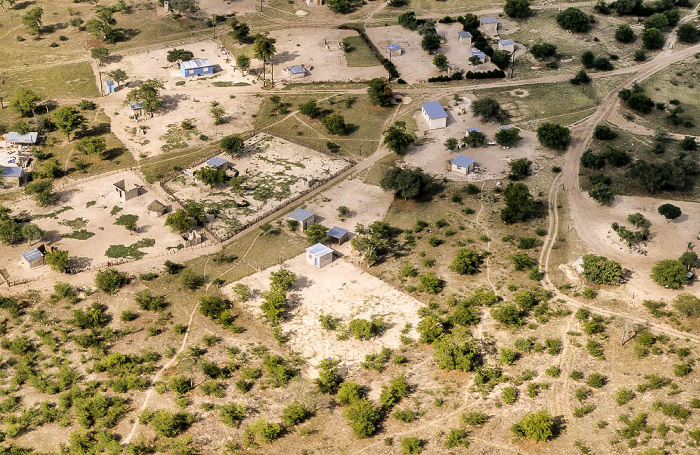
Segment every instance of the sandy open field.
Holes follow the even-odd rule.
[[[430,174],[458,181],[469,181],[499,179],[504,179],[509,172],[508,162],[511,160],[525,157],[533,161],[532,172],[546,165],[546,156],[542,157],[543,150],[538,143],[534,132],[521,130],[521,140],[515,147],[505,150],[499,146],[467,147],[461,149],[449,151],[443,145],[446,139],[453,137],[461,141],[469,127],[478,127],[486,136],[486,141],[493,141],[499,124],[484,121],[480,118],[473,117],[470,110],[470,105],[474,97],[462,94],[462,100],[457,106],[453,100],[448,103],[443,99],[442,104],[448,115],[447,128],[430,130],[419,109],[414,115],[418,130],[416,134],[419,139],[425,139],[425,143],[411,148],[408,154],[404,156],[404,161],[411,166],[419,166]],[[455,158],[459,153],[476,160],[477,171],[466,176],[454,172],[446,171],[445,165],[447,161]]]
[[[356,31],[322,28],[290,29],[272,31],[269,36],[277,40],[276,45],[277,54],[274,58],[275,68],[275,80],[280,81],[305,83],[325,81],[365,81],[378,77],[386,77],[386,72],[383,67],[379,65],[370,67],[348,67],[344,51],[339,46],[345,37],[359,36]],[[295,65],[303,65],[307,70],[306,76],[302,78],[291,78],[283,69]]]
[[[383,347],[394,349],[401,347],[400,332],[408,322],[415,327],[419,321],[417,311],[424,305],[417,300],[396,290],[378,279],[342,259],[337,259],[330,265],[318,270],[306,262],[305,255],[302,254],[282,264],[300,277],[290,293],[290,298],[294,302],[286,320],[281,325],[284,332],[290,336],[289,345],[314,367],[323,359],[331,357],[341,360],[350,366],[356,366],[368,354],[379,351]],[[323,313],[341,319],[345,326],[354,318],[370,319],[374,317],[383,317],[389,328],[380,336],[369,340],[360,341],[351,337],[343,341],[337,339],[338,332],[324,330],[318,319]],[[277,266],[247,277],[239,281],[257,292],[257,296],[242,304],[256,315],[261,315],[260,307],[262,300],[259,293],[268,289],[270,272],[278,270]],[[233,284],[224,287],[223,291],[230,294]],[[407,336],[416,337],[415,329],[411,329]]]
[[[102,66],[103,81],[107,79],[107,73],[116,69],[123,69],[129,76],[128,84],[102,99],[103,106],[112,123],[112,130],[138,159],[140,155],[153,156],[178,148],[206,144],[198,137],[201,132],[213,141],[225,135],[247,130],[252,127],[252,119],[250,115],[257,111],[258,102],[252,97],[239,93],[253,85],[260,84],[253,75],[242,76],[240,71],[234,71],[230,54],[222,54],[218,43],[212,40],[177,47],[192,51],[196,58],[207,58],[213,63],[215,72],[213,76],[183,77],[175,63],[169,63],[166,59],[168,48],[127,56],[116,62]],[[161,92],[164,108],[152,118],[142,117],[138,123],[132,118],[129,106],[125,104],[126,94],[140,82],[148,79],[157,79],[163,82],[165,89]],[[217,101],[226,113],[226,123],[216,126],[210,111],[212,101]],[[186,119],[192,119],[196,127],[187,137],[173,129]],[[135,130],[138,128],[145,128],[145,133]],[[252,67],[258,62],[252,61]]]
[[[230,187],[226,187],[211,189],[192,177],[183,174],[166,183],[166,187],[173,192],[179,200],[193,200],[204,203],[208,209],[216,209],[218,215],[211,215],[210,229],[223,236],[232,230],[263,213],[283,205],[289,200],[310,187],[315,182],[324,181],[346,166],[346,162],[314,151],[305,147],[291,143],[263,133],[246,141],[246,151],[242,156],[235,158],[223,155],[245,179],[242,191],[238,192]]]
[[[409,83],[427,80],[429,77],[438,76],[445,73],[438,70],[433,63],[434,55],[430,55],[421,48],[422,35],[397,25],[385,27],[373,27],[367,29],[367,34],[380,51],[388,58],[389,56],[386,45],[391,44],[399,44],[403,50],[402,55],[393,54],[391,61],[396,65],[401,77]],[[438,33],[446,41],[437,52],[445,54],[453,69],[461,69],[467,71],[485,71],[497,68],[490,62],[475,66],[469,63],[468,59],[471,55],[471,45],[458,43],[457,33],[462,30],[462,24],[437,24],[436,29]]]
[[[31,221],[47,232],[48,239],[60,249],[68,251],[74,267],[84,268],[98,266],[115,259],[108,258],[105,253],[111,245],[121,245],[128,246],[145,239],[155,239],[155,246],[139,248],[146,256],[166,253],[168,247],[174,247],[183,242],[181,238],[164,225],[165,216],[158,217],[155,213],[147,211],[146,207],[155,199],[168,206],[169,202],[168,196],[137,178],[134,172],[127,171],[88,181],[83,184],[58,191],[59,201],[52,207],[37,207],[32,199],[24,200],[14,205],[9,205],[14,214],[29,213],[35,218]],[[27,272],[19,263],[21,253],[37,246],[30,247],[26,244],[0,247],[0,267],[6,268],[12,279],[29,278],[53,273],[47,265]],[[123,179],[134,181],[144,186],[138,197],[122,202],[113,187],[113,183]],[[138,232],[132,233],[122,226],[114,224],[118,217],[125,214],[138,215]],[[83,229],[95,235],[87,239],[62,238],[62,236]],[[56,215],[47,218],[40,216],[53,213],[67,207],[69,208]],[[111,216],[112,211],[118,212]]]

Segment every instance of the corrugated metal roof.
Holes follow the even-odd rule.
[[[477,127],[470,127],[466,129],[467,134],[468,133],[472,131],[481,132],[483,132]]]
[[[471,158],[467,157],[463,155],[459,155],[451,161],[451,165],[452,164],[462,167],[468,167],[475,162],[475,160]]]
[[[217,156],[210,159],[204,163],[211,166],[220,167],[229,162],[225,159]]]
[[[106,83],[107,86],[111,86],[114,85],[114,81],[112,80],[107,80]]]
[[[305,250],[315,256],[324,256],[328,254],[332,254],[334,250],[320,243],[319,243],[307,248]]]
[[[470,32],[466,31],[462,31],[458,32],[458,37],[461,38],[472,38],[472,36]]]
[[[314,216],[314,213],[304,209],[296,209],[288,215],[288,217],[299,221],[304,221],[308,219],[313,216]]]
[[[33,249],[28,251],[21,254],[22,258],[26,260],[28,262],[30,262],[34,260],[39,259],[44,257],[43,253],[37,249]]]
[[[396,51],[401,50],[401,46],[398,44],[389,44],[388,43],[387,48],[390,52],[392,51]]]
[[[36,144],[38,137],[38,132],[31,132],[24,134],[20,134],[16,132],[9,132],[6,136],[6,142],[12,142],[26,144]]]
[[[209,67],[213,66],[209,59],[202,58],[199,58],[188,61],[182,62],[180,67],[185,69],[185,70],[201,68]]]
[[[514,40],[510,39],[506,39],[504,40],[500,40],[499,43],[500,45],[505,46],[509,45],[513,45],[515,44]]]
[[[143,109],[142,108],[142,103],[131,103],[130,105],[130,109],[133,110]]]
[[[447,118],[447,114],[442,107],[438,101],[422,103],[422,107],[430,119]]]
[[[474,56],[478,57],[482,59],[485,59],[485,54],[481,51],[477,49],[472,49],[471,55]]]
[[[3,166],[2,169],[2,177],[5,178],[21,178],[23,173],[23,171],[21,167],[13,166]]]
[[[480,22],[483,24],[487,24],[498,23],[498,21],[496,17],[491,16],[488,16],[480,18]]]
[[[291,74],[303,74],[307,71],[300,65],[295,65],[287,67],[287,71]]]
[[[332,238],[336,239],[340,239],[346,235],[347,235],[349,231],[345,229],[335,226],[328,231],[327,235]]]
[[[502,125],[497,128],[500,130],[507,130],[511,128],[511,126],[509,125]]]

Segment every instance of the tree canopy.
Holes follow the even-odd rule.
[[[140,84],[139,86],[127,94],[126,101],[132,103],[141,103],[143,109],[148,112],[157,112],[161,107],[162,101],[160,97],[160,90],[164,89],[164,85],[160,80],[154,79],[148,79]]]
[[[18,91],[12,99],[10,103],[11,107],[17,111],[21,116],[26,117],[32,116],[38,103],[41,99],[34,91],[25,88]]]
[[[561,125],[553,123],[542,123],[537,130],[537,138],[541,144],[547,147],[559,150],[565,150],[569,145],[571,138],[569,129]]]
[[[614,261],[610,260],[603,256],[588,254],[583,257],[583,274],[588,280],[597,284],[618,285],[622,282],[624,272],[621,265]]]
[[[658,284],[665,287],[673,289],[677,289],[688,283],[689,279],[688,275],[688,271],[685,265],[678,260],[667,259],[659,261],[652,267],[651,274],[652,279]]]
[[[532,197],[527,186],[523,183],[518,182],[514,183],[509,183],[506,187],[503,194],[505,205],[501,210],[500,214],[501,220],[507,224],[512,224],[516,222],[525,220],[531,216],[533,212],[533,204]]]
[[[482,359],[481,353],[478,344],[467,327],[455,327],[451,333],[440,336],[433,344],[434,351],[433,354],[439,368],[443,369],[467,372],[472,371],[482,364]]]
[[[404,199],[413,199],[430,194],[434,182],[433,178],[424,172],[421,168],[399,167],[394,167],[386,172],[380,183],[383,190],[388,191],[393,191],[395,195]]]
[[[542,410],[532,413],[528,413],[511,427],[511,430],[516,437],[520,438],[524,437],[536,441],[545,441],[553,438],[554,434],[554,419],[547,411]]]
[[[390,106],[393,98],[392,90],[387,79],[385,78],[375,78],[369,81],[368,95],[373,104],[385,107]]]
[[[589,16],[579,9],[573,7],[569,7],[559,13],[556,17],[557,24],[564,29],[576,32],[586,32],[589,28]]]
[[[83,128],[87,121],[77,108],[70,106],[62,106],[54,112],[55,123],[57,128],[66,135],[69,141],[71,140],[71,133]]]
[[[658,213],[662,215],[669,221],[676,219],[682,215],[682,211],[679,207],[669,203],[659,205],[658,209]]]
[[[532,10],[530,8],[530,0],[507,0],[504,6],[504,13],[512,18],[519,19],[523,19],[528,17],[532,14]]]
[[[507,113],[502,109],[500,105],[495,99],[489,98],[483,98],[485,99],[475,100],[471,105],[471,110],[474,116],[481,117],[485,120],[495,119],[501,122],[507,119],[508,117]]]
[[[402,155],[406,153],[409,146],[415,142],[415,136],[407,131],[406,123],[402,121],[396,121],[384,133],[384,144],[393,152],[397,154]]]

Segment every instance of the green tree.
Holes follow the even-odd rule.
[[[472,147],[475,147],[483,145],[486,139],[486,135],[479,131],[471,130],[463,139],[463,143],[464,143]]]
[[[678,261],[682,264],[689,270],[696,268],[698,265],[698,254],[692,251],[685,251],[680,257]],[[27,235],[24,232],[24,225],[23,227],[23,233],[26,239]]]
[[[524,437],[536,441],[545,441],[554,438],[554,420],[548,412],[544,410],[527,414],[510,428],[516,438],[520,438]]]
[[[307,239],[308,244],[314,244],[321,243],[325,242],[328,238],[327,233],[329,229],[321,224],[313,224],[307,228],[305,232]]]
[[[549,43],[544,42],[542,43],[537,43],[531,46],[530,49],[531,54],[537,59],[541,59],[549,57],[553,57],[556,55],[557,47],[556,45]]]
[[[129,231],[136,231],[138,226],[138,216],[131,214],[125,214],[116,219],[114,224],[123,226]]]
[[[686,22],[678,27],[677,32],[676,30],[678,41],[692,44],[697,42],[700,35],[700,31],[698,29],[694,24],[690,22]]]
[[[236,56],[236,66],[241,72],[241,76],[245,75],[245,73],[249,71],[251,66],[251,62],[250,57],[244,54],[240,54]]]
[[[233,135],[226,136],[220,140],[220,146],[223,151],[233,157],[235,157],[242,153],[245,147],[244,139],[239,135],[235,134]]]
[[[505,129],[498,129],[495,134],[494,138],[497,143],[502,146],[509,147],[515,146],[520,140],[520,129],[513,127]]]
[[[328,133],[332,134],[341,135],[345,134],[346,130],[346,126],[344,117],[341,114],[335,113],[322,117],[321,122],[326,129]]]
[[[224,109],[219,102],[214,100],[210,104],[210,112],[214,120],[214,125],[223,125],[226,121],[226,113]]]
[[[56,250],[46,253],[44,259],[46,264],[47,264],[54,270],[58,272],[64,273],[68,267],[69,261],[68,252],[65,250],[60,250],[56,249]]]
[[[26,193],[33,196],[38,205],[43,206],[51,205],[55,200],[55,195],[53,192],[53,183],[48,179],[45,179],[34,181],[26,185],[25,190]]]
[[[426,194],[430,185],[433,183],[433,179],[419,168],[400,167],[396,167],[387,171],[380,183],[380,185],[384,191],[394,191],[396,196],[406,199],[414,199]]]
[[[233,16],[230,20],[229,24],[232,30],[231,33],[234,38],[241,44],[246,43],[249,39],[250,27],[244,22],[240,21]]]
[[[659,261],[652,267],[651,274],[652,279],[658,284],[665,287],[673,289],[677,289],[688,283],[689,279],[687,275],[689,270],[679,261],[669,259]]]
[[[386,107],[391,105],[393,98],[393,93],[388,80],[385,78],[373,78],[369,83],[369,85],[367,93],[372,103],[379,106]]]
[[[530,0],[507,0],[504,6],[504,13],[512,18],[519,19],[529,18],[532,14],[532,10],[530,8]]]
[[[569,129],[561,125],[553,123],[542,123],[537,130],[537,138],[541,144],[547,147],[559,150],[565,150],[569,145],[571,138]]]
[[[365,398],[360,398],[348,405],[343,412],[344,417],[346,418],[354,434],[359,438],[366,438],[371,436],[377,431],[381,418],[381,413],[379,408]]]
[[[642,4],[642,0],[618,0],[614,3],[616,12],[620,15],[624,15],[631,14],[637,10]]]
[[[107,146],[105,138],[101,137],[89,136],[80,139],[76,145],[76,149],[81,152],[87,155],[96,155],[105,160],[108,156],[107,151]]]
[[[669,203],[659,205],[658,209],[658,213],[665,217],[667,221],[671,221],[676,219],[680,217],[683,211],[679,207]]]
[[[418,21],[414,11],[406,11],[398,15],[398,24],[410,30],[415,30],[418,26]]]
[[[185,412],[179,412],[174,414],[165,410],[155,411],[152,416],[149,422],[155,433],[159,436],[173,438],[186,431],[195,419],[193,415]]]
[[[606,257],[589,254],[583,256],[583,274],[588,280],[597,284],[614,285],[619,285],[622,281],[624,275],[624,271],[619,263],[608,259]]]
[[[274,65],[272,60],[276,52],[275,40],[271,38],[259,34],[254,43],[253,48],[254,56],[263,62],[263,81],[266,81],[266,62],[270,61],[272,72],[272,83],[274,86]]]
[[[300,402],[295,400],[288,404],[282,411],[282,419],[286,426],[289,428],[304,422],[310,415],[310,413]]]
[[[556,22],[561,28],[575,32],[586,32],[589,28],[589,16],[579,9],[573,7],[569,7],[559,13],[556,17]]]
[[[331,11],[341,14],[345,14],[351,11],[352,7],[352,3],[348,0],[326,0],[326,4]]]
[[[64,106],[57,109],[54,113],[56,127],[67,136],[70,143],[72,133],[83,128],[87,121],[77,108],[70,106]]]
[[[108,268],[108,269],[98,272],[95,278],[95,286],[106,294],[113,294],[122,287],[127,284],[128,280],[125,274],[113,268]]]
[[[505,206],[501,210],[500,216],[502,221],[509,224],[525,220],[530,217],[533,211],[532,204],[532,197],[527,186],[523,183],[518,182],[514,183],[509,183],[506,187],[503,193]]]
[[[647,29],[651,28],[655,28],[661,30],[666,29],[669,25],[669,21],[666,15],[662,13],[653,13],[644,23],[644,27]]]
[[[167,52],[166,59],[169,63],[172,63],[192,60],[194,57],[194,53],[188,50],[178,48],[172,49]]]
[[[20,89],[12,99],[9,105],[18,112],[21,116],[26,117],[32,116],[34,114],[34,110],[41,99],[36,93],[29,89]]]
[[[643,44],[646,49],[659,49],[663,47],[664,42],[664,38],[662,33],[659,29],[655,28],[648,28],[643,31],[642,36],[642,40]]]
[[[39,226],[33,223],[26,223],[21,226],[21,234],[24,239],[31,245],[33,242],[41,240],[46,236],[46,232],[42,230]]]
[[[156,79],[148,79],[140,84],[139,86],[127,94],[126,100],[130,103],[141,103],[143,109],[148,112],[156,112],[162,107],[162,100],[160,96],[160,91],[164,88],[164,84],[160,81]]]
[[[30,33],[36,35],[40,35],[42,30],[43,24],[42,22],[43,10],[41,7],[34,7],[29,10],[23,15],[22,19],[22,23]]]
[[[446,139],[444,143],[444,146],[446,150],[454,150],[458,145],[458,140],[455,138],[451,137],[447,139]]]
[[[511,61],[511,53],[506,50],[496,50],[491,57],[491,62],[496,65],[499,69],[504,70],[508,67]]]
[[[174,231],[180,233],[187,232],[192,230],[196,224],[195,218],[190,215],[185,209],[179,209],[167,215],[165,222],[165,226],[169,227]]]
[[[617,41],[624,43],[629,43],[633,41],[635,37],[632,28],[627,24],[620,24],[616,29],[614,36]]]
[[[471,104],[471,110],[474,116],[481,117],[487,121],[494,119],[500,122],[502,122],[508,119],[507,113],[502,109],[500,105],[495,99],[489,98],[482,99],[476,100]]]
[[[397,154],[402,155],[406,153],[410,145],[414,143],[416,139],[415,136],[407,131],[406,123],[402,121],[396,121],[384,132],[384,143],[388,149]]]
[[[170,0],[170,6],[174,12],[175,11],[182,13],[191,13],[199,11],[199,3],[195,0]]]
[[[108,78],[109,77],[116,82],[118,86],[122,83],[128,80],[129,78],[127,74],[124,70],[120,69],[116,69],[112,71],[111,70],[108,74]]]
[[[105,47],[101,46],[98,47],[93,47],[91,50],[91,57],[94,59],[99,60],[101,64],[102,63],[106,60],[107,60],[110,54],[109,50]]]
[[[480,272],[481,258],[477,252],[470,249],[463,248],[459,249],[455,258],[449,267],[450,270],[460,275],[474,275]]]
[[[338,392],[338,389],[343,379],[339,375],[339,368],[338,370],[339,361],[331,358],[326,358],[321,361],[318,368],[319,376],[315,381],[315,383],[321,393],[330,394],[334,394]]]
[[[221,186],[226,183],[227,179],[227,175],[225,170],[223,168],[214,166],[203,166],[196,174],[196,178],[212,188]]]
[[[473,371],[482,364],[482,355],[476,341],[467,327],[455,327],[451,333],[442,335],[433,344],[434,350],[433,354],[439,368],[443,369],[467,372]]]
[[[232,403],[219,406],[220,419],[224,424],[230,427],[238,427],[247,414],[247,410],[244,404],[237,403]]]
[[[449,62],[447,56],[443,54],[439,53],[434,55],[433,60],[433,64],[441,71],[445,71],[450,68],[449,67]]]
[[[430,54],[436,51],[440,48],[440,40],[439,36],[435,34],[430,33],[424,35],[421,42],[421,48]]]
[[[444,281],[432,273],[427,273],[420,276],[418,289],[423,292],[430,294],[437,294],[441,292],[444,286]]]
[[[523,179],[529,176],[531,172],[530,170],[532,163],[532,161],[526,158],[520,158],[510,161],[509,164],[510,172],[508,176],[509,180],[518,180]]]

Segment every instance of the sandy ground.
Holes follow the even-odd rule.
[[[339,359],[351,366],[357,365],[368,354],[377,352],[383,347],[394,349],[400,348],[401,331],[408,322],[415,327],[420,319],[416,311],[424,305],[417,300],[396,290],[377,278],[341,259],[337,259],[331,265],[318,269],[306,263],[305,255],[301,254],[283,264],[300,278],[290,294],[290,298],[294,302],[287,318],[281,325],[284,332],[290,336],[289,345],[314,367],[322,360],[329,357]],[[360,341],[351,337],[343,341],[337,339],[338,332],[327,331],[322,328],[318,318],[322,313],[342,319],[344,325],[356,318],[383,317],[389,328],[380,336],[370,340]],[[268,289],[270,272],[278,270],[277,266],[247,277],[239,282],[258,292],[257,296],[243,304],[256,315],[261,315],[260,307],[262,300],[259,293]],[[232,284],[223,288],[223,292],[231,294]],[[411,329],[408,335],[415,338],[415,329]]]
[[[324,28],[296,28],[272,31],[269,36],[277,40],[276,45],[277,53],[274,58],[276,81],[295,82],[307,83],[325,81],[365,81],[378,77],[386,77],[386,72],[381,65],[369,67],[348,67],[344,52],[338,47],[345,37],[359,36],[356,31]],[[307,70],[306,76],[302,78],[290,78],[284,68],[295,65],[304,65]]]
[[[430,55],[421,48],[422,36],[416,32],[407,30],[400,25],[393,26],[368,28],[367,33],[372,41],[387,58],[389,57],[387,49],[387,44],[399,44],[404,51],[401,56],[394,54],[390,60],[396,65],[401,77],[409,83],[413,83],[426,80],[430,77],[444,75],[433,64],[434,55]],[[445,40],[438,52],[446,55],[453,69],[461,69],[467,71],[485,71],[497,68],[489,62],[475,66],[468,62],[468,58],[471,57],[471,45],[458,43],[457,33],[462,30],[462,24],[456,24],[437,24],[437,31]]]
[[[426,142],[422,145],[412,147],[408,154],[403,157],[407,164],[420,167],[430,174],[458,181],[471,181],[497,179],[504,179],[509,172],[508,164],[511,160],[525,157],[533,161],[532,171],[536,173],[539,168],[547,165],[547,156],[538,143],[534,132],[521,130],[521,140],[516,146],[509,149],[503,149],[499,146],[466,147],[461,149],[449,151],[443,145],[446,139],[453,137],[461,141],[469,127],[478,127],[486,136],[486,141],[493,141],[499,124],[490,122],[485,122],[480,118],[473,117],[470,110],[471,98],[463,95],[461,103],[456,106],[453,100],[448,104],[443,101],[443,107],[448,114],[447,127],[443,129],[429,130],[420,110],[416,111],[414,116],[418,129],[416,136]],[[466,175],[446,170],[445,163],[460,154],[473,158],[476,162],[477,171]]]
[[[201,42],[177,46],[194,52],[195,58],[207,58],[213,63],[215,71],[214,76],[183,77],[176,64],[168,63],[166,59],[168,48],[127,56],[116,62],[102,66],[103,80],[107,80],[107,73],[116,69],[123,69],[129,76],[128,84],[120,88],[114,93],[103,98],[103,106],[112,123],[112,130],[137,158],[141,155],[152,156],[164,153],[163,147],[167,141],[163,136],[168,130],[169,125],[179,125],[184,119],[193,119],[198,131],[184,142],[191,146],[206,143],[197,138],[200,132],[214,140],[229,134],[246,131],[252,127],[252,119],[250,115],[256,111],[258,102],[253,97],[240,94],[252,85],[260,84],[253,75],[242,76],[240,71],[234,71],[231,54],[221,54],[219,42],[209,40]],[[125,101],[127,94],[140,82],[148,79],[158,79],[164,83],[165,88],[162,92],[163,109],[152,118],[143,117],[137,122],[130,118],[131,112]],[[211,101],[217,101],[226,113],[226,122],[222,125],[214,125],[214,120],[210,112]],[[217,87],[213,83],[242,84],[239,86]],[[136,127],[146,127],[145,134],[136,131]]]
[[[229,187],[212,190],[193,178],[184,174],[166,183],[179,200],[195,200],[216,208],[219,212],[212,220],[210,228],[223,236],[238,224],[243,224],[265,212],[281,206],[316,182],[326,180],[346,165],[345,161],[333,158],[304,147],[265,134],[261,134],[247,141],[245,154],[234,159],[227,156],[221,156],[230,161],[242,177],[247,177],[242,194],[237,194]],[[236,203],[240,204],[248,201],[249,206],[237,207]]]
[[[141,195],[126,202],[121,202],[112,186],[113,183],[122,179],[130,179],[144,184],[133,172],[127,171],[87,182],[81,186],[77,186],[59,192],[60,201],[54,206],[47,208],[37,207],[32,200],[25,200],[13,206],[9,206],[15,214],[25,210],[33,215],[51,213],[67,206],[72,208],[52,218],[40,218],[32,221],[48,233],[48,239],[61,249],[67,250],[76,266],[84,267],[97,266],[111,260],[105,256],[106,250],[112,245],[130,245],[144,238],[156,239],[155,246],[140,249],[149,255],[166,253],[166,247],[173,247],[181,243],[181,238],[163,225],[165,216],[159,217],[145,209],[155,198],[168,206],[168,196],[147,185]],[[31,248],[24,244],[12,246],[0,246],[0,266],[6,269],[13,280],[49,275],[55,273],[46,265],[27,272],[19,263],[20,254]],[[59,223],[82,218],[87,223],[83,229],[96,234],[86,240],[61,238],[61,235],[71,233],[73,228]],[[138,215],[139,232],[132,234],[123,227],[114,224],[117,218],[125,214]],[[109,214],[115,205],[123,209],[113,217]],[[87,202],[96,201],[91,207],[86,207]]]
[[[358,176],[344,180],[305,204],[306,208],[314,212],[316,216],[322,218],[322,224],[328,227],[338,226],[353,231],[358,223],[367,226],[373,222],[383,220],[393,200],[393,193],[385,192],[377,186],[366,184]],[[338,206],[347,206],[350,210],[350,215],[344,221],[338,217],[337,210]]]

